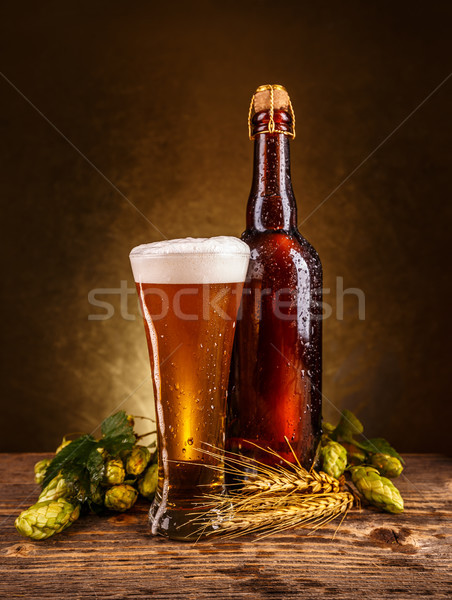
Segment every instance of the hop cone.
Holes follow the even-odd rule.
[[[381,476],[376,468],[368,466],[357,466],[350,469],[352,480],[358,490],[369,503],[391,513],[402,513],[404,508],[403,500],[398,490],[390,480],[385,477]]]
[[[19,534],[35,540],[42,540],[62,531],[69,526],[79,517],[80,511],[80,506],[72,504],[60,497],[58,500],[50,500],[37,503],[21,513],[17,518],[15,522],[15,526]]]
[[[323,470],[325,472],[329,475],[337,479],[341,477],[345,470],[347,462],[347,453],[344,447],[340,444],[331,440],[323,447],[321,451]]]
[[[386,454],[380,453],[373,454],[370,461],[373,467],[374,467],[379,471],[381,475],[388,477],[394,478],[399,476],[403,472],[403,467],[399,459]]]
[[[323,432],[326,436],[330,436],[333,432],[335,430],[335,426],[328,422],[324,421],[322,423],[322,428]]]
[[[43,502],[48,501],[57,500],[61,498],[67,497],[71,495],[72,491],[68,484],[64,478],[61,473],[60,473],[50,481],[48,485],[43,489],[38,499],[38,502]]]
[[[137,499],[138,493],[136,489],[130,485],[126,484],[123,484],[115,486],[108,489],[105,494],[104,504],[108,509],[116,511],[123,512],[131,508]]]
[[[144,472],[151,458],[151,453],[147,447],[137,445],[131,451],[127,458],[126,465],[126,472],[131,475],[137,476]]]
[[[148,499],[152,499],[154,497],[157,486],[158,480],[158,464],[151,464],[146,470],[142,479],[138,483],[139,493],[140,491],[141,495]]]
[[[105,474],[103,483],[106,485],[118,485],[123,483],[125,476],[125,472],[123,462],[119,459],[111,459],[107,461],[106,466]]]
[[[51,461],[51,459],[43,459],[35,464],[34,468],[35,478],[35,482],[40,485],[41,485],[45,477],[46,470],[49,465]]]

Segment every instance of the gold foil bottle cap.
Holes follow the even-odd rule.
[[[277,84],[267,84],[259,86],[253,95],[250,106],[248,120],[249,137],[252,141],[257,134],[266,133],[280,133],[295,138],[295,116],[290,98],[288,93],[284,86]],[[253,116],[262,112],[269,113],[269,119],[266,127],[262,128],[262,124],[256,127],[253,135],[253,125],[257,125],[253,121]],[[281,117],[285,113],[289,113],[290,119],[275,118],[275,111],[282,111],[277,117]]]

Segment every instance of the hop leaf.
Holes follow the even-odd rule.
[[[138,496],[138,493],[136,489],[130,485],[126,484],[121,484],[110,488],[106,491],[104,503],[107,508],[114,511],[123,512],[131,508],[134,504]]]
[[[104,504],[104,490],[99,484],[95,483],[91,483],[89,493],[88,504],[90,508],[93,512],[100,513],[100,509]]]
[[[341,418],[339,423],[333,432],[333,436],[335,440],[342,439],[342,440],[352,442],[354,435],[358,435],[362,433],[364,428],[362,424],[359,420],[350,410],[344,409],[341,414]]]
[[[15,526],[19,534],[35,540],[42,540],[62,531],[68,527],[79,517],[80,511],[80,506],[71,503],[60,497],[58,500],[50,500],[37,503],[21,513],[17,518],[15,522]]]
[[[321,451],[323,471],[334,478],[339,479],[345,470],[347,462],[347,453],[344,447],[336,441],[330,441],[323,447]]]
[[[84,435],[71,442],[60,451],[52,461],[47,469],[43,483],[45,486],[61,472],[69,483],[73,483],[77,489],[79,501],[84,501],[89,499],[90,490],[101,484],[104,474],[104,454],[108,453],[112,458],[117,458],[122,452],[129,451],[133,446],[136,440],[132,427],[127,418],[125,411],[120,411],[104,420],[101,426],[103,437],[98,441],[91,435]]]
[[[132,448],[136,441],[136,438],[133,432],[133,426],[129,420],[125,411],[119,411],[104,420],[101,426],[101,429],[103,436],[99,443],[100,446],[106,449],[111,456],[116,457],[119,453]]]
[[[348,462],[355,465],[360,464],[366,461],[367,457],[366,453],[355,445],[348,442],[342,442],[342,446],[343,445],[347,452],[347,456]]]
[[[97,448],[97,441],[90,435],[84,435],[71,442],[60,451],[52,461],[47,469],[43,485],[47,486],[53,478],[57,476],[61,471],[69,479],[78,479],[80,484],[86,489],[89,482],[89,474],[86,470],[86,464],[92,451]]]
[[[369,466],[358,466],[350,468],[352,480],[358,490],[369,503],[385,511],[392,513],[401,513],[404,509],[404,503],[399,491],[389,479],[381,476],[377,469]]]
[[[71,440],[69,440],[65,437],[63,437],[63,439],[61,443],[56,450],[55,452],[57,455],[60,451],[71,443]]]
[[[104,454],[100,448],[94,448],[88,456],[86,464],[86,468],[89,474],[90,483],[97,485],[101,483],[104,477],[105,471]]]
[[[382,438],[372,438],[363,442],[359,443],[359,447],[369,453],[382,453],[397,458],[402,464],[406,464],[404,460],[400,455],[391,445],[386,439]]]

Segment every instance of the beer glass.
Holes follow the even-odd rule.
[[[138,246],[131,251],[130,259],[143,316],[152,372],[158,434],[159,456],[159,474],[157,491],[149,514],[152,534],[161,534],[174,539],[188,540],[198,536],[200,522],[193,523],[194,514],[203,512],[203,496],[223,491],[224,475],[216,460],[199,449],[209,449],[209,445],[224,449],[226,399],[231,353],[236,321],[249,259],[249,248],[245,243],[234,237],[223,236],[211,238],[189,238],[159,242]]]

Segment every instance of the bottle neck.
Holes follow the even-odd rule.
[[[259,231],[274,230],[288,230],[296,228],[297,218],[297,209],[292,187],[290,171],[290,160],[289,137],[280,133],[266,133],[256,135],[254,150],[254,165],[253,180],[247,210],[247,229],[254,229]]]

